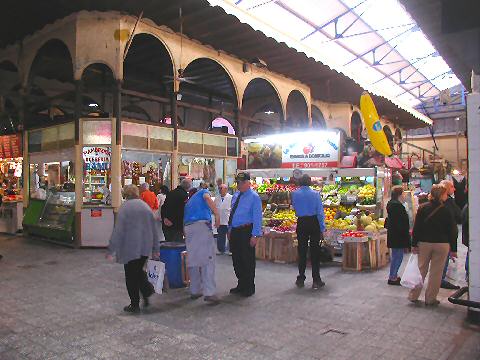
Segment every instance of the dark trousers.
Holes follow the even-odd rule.
[[[237,228],[232,228],[230,239],[230,250],[232,253],[232,260],[235,274],[238,280],[238,287],[241,291],[248,292],[255,291],[255,269],[256,265],[255,248],[250,245],[250,241],[252,234],[252,226]]]
[[[320,280],[320,261],[319,257],[320,251],[320,241],[322,237],[317,216],[310,216],[308,217],[299,217],[296,230],[298,243],[298,247],[299,263],[298,262],[299,273],[298,278],[305,280],[305,273],[307,261],[307,256],[309,245],[310,247],[310,254],[312,269],[312,277],[314,281]]]
[[[144,256],[142,257],[131,261],[124,265],[126,286],[131,301],[131,305],[138,307],[140,298],[140,291],[144,298],[148,297],[152,294],[153,286],[148,281],[147,275],[143,268],[148,257]]]
[[[225,253],[226,249],[226,241],[227,237],[228,227],[227,225],[220,225],[217,229],[217,248],[219,252],[224,253]]]
[[[163,229],[164,234],[166,243],[167,242],[184,242],[183,234],[183,230],[182,229],[178,229],[171,227],[164,226]]]

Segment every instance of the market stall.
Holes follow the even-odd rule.
[[[223,135],[197,132],[185,130],[178,130],[178,152],[179,156],[178,169],[178,179],[188,177],[193,180],[192,186],[197,187],[202,181],[213,187],[217,178],[221,178],[229,186],[233,185],[237,168],[238,146],[238,138],[231,135]]]
[[[0,195],[2,199],[0,209],[0,232],[5,233],[14,234],[22,229],[23,208],[23,204],[22,187],[23,189],[22,172],[23,161],[22,154],[22,137],[20,133],[13,135],[8,135],[0,136]]]
[[[260,195],[264,207],[263,220],[265,237],[257,248],[257,257],[264,259],[285,262],[296,262],[296,239],[295,235],[296,219],[294,212],[291,208],[291,192],[296,189],[295,179],[306,173],[312,177],[314,189],[320,191],[324,206],[326,229],[326,244],[336,255],[342,255],[345,239],[340,236],[347,231],[361,231],[369,248],[366,254],[372,254],[369,268],[378,268],[386,264],[386,232],[383,228],[385,209],[390,192],[391,180],[391,171],[386,168],[339,168],[341,152],[339,133],[332,131],[312,132],[307,133],[279,135],[262,138],[247,138],[249,171],[254,183],[253,187]],[[344,268],[349,268],[350,264],[345,264]]]

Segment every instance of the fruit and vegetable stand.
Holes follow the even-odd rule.
[[[383,195],[389,192],[389,186],[383,177],[380,181],[377,174],[385,174],[383,169],[369,168],[365,169],[354,168],[350,169],[310,169],[306,171],[316,183],[311,187],[321,194],[324,207],[326,229],[325,236],[325,241],[336,255],[343,255],[344,270],[352,270],[377,269],[387,264],[388,257],[388,250],[386,246],[386,234],[383,217],[385,200]],[[287,263],[296,262],[297,242],[295,234],[296,220],[295,212],[291,208],[291,193],[298,188],[292,177],[292,170],[281,169],[250,170],[251,176],[254,180],[253,187],[259,194],[263,201],[263,215],[264,237],[257,246],[257,258],[271,261]],[[341,235],[348,231],[352,231],[363,230],[368,236],[368,241],[361,245],[352,245],[348,242],[342,241]],[[356,253],[365,258],[362,266],[362,260],[358,261],[356,257],[352,257],[353,247]],[[366,247],[369,251],[363,251],[360,246]]]

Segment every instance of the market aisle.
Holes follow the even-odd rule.
[[[386,270],[363,274],[342,273],[340,267],[322,268],[322,275],[328,286],[314,293],[309,286],[300,290],[294,287],[296,272],[295,266],[257,262],[257,295],[243,300],[226,294],[235,281],[229,256],[218,256],[217,282],[223,304],[208,307],[202,300],[191,301],[186,290],[176,290],[162,296],[154,296],[151,309],[138,316],[126,315],[121,310],[128,300],[125,288],[122,266],[105,262],[102,250],[74,250],[16,237],[0,237],[0,253],[6,256],[0,262],[0,359],[97,359],[153,359],[355,359],[478,359],[480,355],[480,332],[464,325],[466,310],[449,304],[445,298],[449,293],[441,289],[442,305],[436,309],[417,307],[406,302],[406,289],[386,286]]]

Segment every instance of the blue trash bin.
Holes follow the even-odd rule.
[[[181,261],[181,253],[186,250],[185,244],[172,242],[163,242],[160,246],[160,260],[165,263],[166,270],[166,274],[171,288],[179,288],[184,287],[182,276]]]

